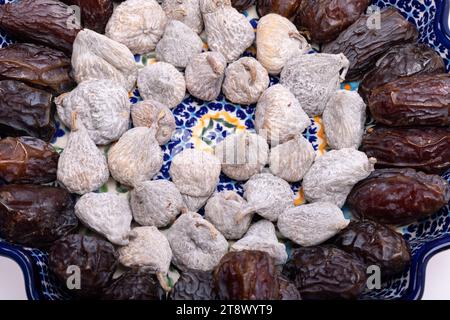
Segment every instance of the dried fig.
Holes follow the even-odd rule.
[[[200,197],[191,196],[186,194],[182,194],[182,197],[185,204],[188,210],[192,212],[198,212],[200,209],[204,207],[211,195]]]

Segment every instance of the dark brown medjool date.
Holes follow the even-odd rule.
[[[297,13],[299,6],[303,0],[256,0],[258,15],[261,17],[270,13],[275,13],[288,18],[293,18]]]
[[[212,272],[207,271],[193,270],[190,270],[183,272],[173,288],[169,297],[173,300],[216,300],[217,298],[216,294],[213,288],[213,277]]]
[[[118,278],[113,280],[112,283],[105,288],[102,295],[102,300],[165,300],[165,292],[162,288],[158,280],[156,275],[148,271],[140,269],[133,269],[123,274]]]
[[[240,251],[238,252],[231,252],[225,255],[214,271],[214,286],[220,300],[277,300],[279,297],[279,285],[274,262],[272,258],[266,253],[258,251]]]
[[[71,67],[71,60],[62,52],[49,48],[32,44],[23,44],[17,43],[0,50],[0,78],[16,80],[25,82],[30,85],[49,90],[54,93],[58,94],[66,92],[70,90],[76,85],[70,75]]]
[[[55,242],[49,251],[49,268],[62,283],[62,285],[70,290],[77,296],[85,298],[91,298],[100,296],[105,288],[109,283],[115,271],[117,264],[117,254],[112,244],[99,238],[78,234],[74,234],[65,237]],[[76,271],[73,267],[79,268],[79,273],[80,281],[78,288],[75,283],[72,283],[70,277]]]
[[[445,172],[450,166],[450,128],[431,127],[413,128],[398,128],[376,127],[370,129],[363,140],[362,149],[369,157],[373,157],[377,159],[376,167],[380,168],[393,167],[407,167],[426,172],[440,174]]]
[[[14,138],[10,137],[0,141],[0,180],[10,183],[35,183],[37,184],[50,182],[56,180],[56,174],[59,155],[51,145],[39,139],[31,137],[24,137]]]
[[[376,63],[374,67],[364,77],[359,86],[359,92],[361,96],[367,100],[372,90],[400,78],[423,74],[436,74],[445,72],[445,66],[443,60],[435,50],[424,44],[409,43],[396,46],[387,51]]]
[[[438,75],[421,75],[402,78],[373,90],[368,103],[373,118],[384,125],[393,126],[448,126],[450,123],[450,74],[440,74]]]
[[[395,168],[376,170],[372,175],[355,186],[351,192],[347,200],[351,210],[357,217],[371,219],[381,223],[394,224],[405,224],[413,222],[420,218],[428,216],[436,212],[450,201],[450,188],[448,182],[436,175],[430,175],[410,169],[402,169]]]
[[[48,0],[22,0],[6,4],[0,6],[0,27],[17,40],[24,42],[31,42],[45,45],[65,52],[70,54],[72,50],[72,45],[78,32],[80,31],[80,27],[77,22],[75,13],[70,7],[60,1]]]
[[[21,244],[38,247],[45,247],[75,229],[79,222],[74,214],[74,202],[71,196],[65,189],[47,186],[29,185],[5,185],[0,187],[0,235],[10,241]]]
[[[381,276],[385,279],[389,277],[402,272],[410,263],[411,259],[411,255],[409,247],[402,235],[391,228],[369,220],[363,221],[352,221],[347,228],[342,231],[336,238],[334,243],[341,249],[360,259],[365,263],[366,267],[373,265],[380,267]]]
[[[52,120],[52,95],[42,90],[30,87],[18,81],[8,80],[0,81],[0,137],[15,136],[22,136],[27,135],[37,137],[49,142],[55,131],[55,126]]]
[[[366,271],[364,265],[356,258],[344,251],[332,246],[318,246],[316,247],[305,247],[294,250],[292,256],[283,269],[283,274],[293,281],[297,287],[303,299],[315,300],[320,299],[355,299],[359,297],[366,285]]]
[[[253,5],[255,4],[255,0],[231,0],[231,3],[234,8],[241,12],[247,9]]]
[[[326,43],[334,40],[338,37],[340,33],[346,29],[352,24],[364,13],[371,1],[369,0],[302,0],[295,21],[296,25],[301,28],[305,28],[309,33],[312,40],[319,43]]]
[[[105,32],[105,28],[107,23],[113,12],[113,0],[63,0],[61,1],[69,5],[75,5],[79,7],[81,11],[81,21],[84,27],[102,34]]]
[[[282,300],[301,300],[301,296],[298,290],[294,284],[283,276],[279,276],[278,278],[279,286],[279,295],[280,295],[279,299]]]
[[[353,24],[347,29],[339,35],[337,39],[323,47],[323,52],[338,54],[343,52],[350,62],[350,68],[347,75],[346,80],[351,81],[361,79],[365,72],[372,67],[380,55],[384,53],[394,45],[409,42],[415,42],[418,37],[418,32],[415,26],[409,22],[392,6],[381,11],[379,25],[377,25],[376,16],[367,14],[362,16]]]

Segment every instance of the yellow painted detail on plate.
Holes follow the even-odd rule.
[[[326,137],[322,120],[320,116],[313,117],[318,129],[317,135],[318,139],[318,151],[317,151],[319,155],[323,155],[326,152],[327,144],[328,146]]]
[[[302,189],[301,187],[297,193],[297,196],[295,200],[294,201],[294,205],[297,206],[301,205],[305,203],[304,193],[303,190],[303,186]]]

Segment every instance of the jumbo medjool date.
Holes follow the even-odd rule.
[[[390,126],[448,126],[450,123],[450,74],[440,74],[438,75],[421,75],[402,78],[373,90],[369,100],[369,107],[372,115],[379,123]]]
[[[276,269],[273,259],[266,253],[259,251],[240,251],[238,252],[231,252],[224,256],[214,271],[214,286],[220,300],[277,300],[279,297],[279,286]]]
[[[445,72],[445,66],[443,60],[436,51],[425,44],[408,43],[392,47],[392,48],[379,58],[372,70],[366,73],[362,81],[359,86],[359,92],[363,98],[368,99],[370,95],[371,91],[388,83],[403,77],[415,76],[423,74],[436,74]]]
[[[104,288],[108,285],[115,271],[117,264],[117,254],[112,244],[108,242],[95,237],[77,234],[64,237],[53,244],[49,251],[49,268],[63,284],[63,286],[68,287],[69,278],[72,274],[69,269],[74,266],[79,267],[80,284],[79,288],[71,289],[77,296],[91,298],[99,297],[102,293]]]
[[[84,27],[100,33],[104,33],[106,25],[113,12],[113,0],[63,0],[61,1],[69,5],[75,5],[79,7],[81,11],[81,22]]]
[[[74,213],[74,202],[71,196],[66,190],[54,187],[33,185],[5,185],[0,187],[0,232],[1,236],[10,241],[34,247],[45,247],[53,242],[69,233],[77,227],[78,221]]]
[[[174,286],[170,294],[170,298],[173,300],[216,300],[217,298],[216,294],[213,289],[213,273],[209,271],[187,270],[182,272],[180,277]]]
[[[17,43],[0,50],[0,78],[16,80],[25,82],[32,86],[49,90],[57,94],[69,91],[76,85],[70,75],[71,67],[71,61],[64,53],[54,49],[32,44],[21,43]]]
[[[160,285],[156,276],[149,271],[144,269],[133,269],[128,271],[112,281],[102,292],[102,299],[107,300],[165,300],[165,292]]]
[[[401,234],[387,226],[368,220],[363,221],[352,221],[346,229],[345,229],[335,238],[334,243],[341,249],[362,260],[368,266],[375,265],[380,267],[381,275],[384,279],[401,272],[410,264],[411,256],[410,250],[407,243]]]
[[[447,181],[436,175],[431,175],[416,171],[412,169],[402,169],[394,168],[392,169],[383,169],[377,170],[366,179],[357,184],[351,192],[348,198],[348,204],[352,212],[358,217],[371,219],[381,223],[394,224],[405,224],[413,222],[419,219],[430,215],[438,211],[450,201],[450,187]]]
[[[369,130],[367,135],[363,138],[362,149],[369,157],[377,158],[377,168],[394,167],[409,167],[429,173],[435,173],[440,174],[445,172],[450,166],[450,128],[431,127],[415,128],[398,128],[376,127]]]
[[[295,249],[291,258],[284,267],[283,274],[293,281],[300,293],[303,299],[309,300],[326,299],[354,299],[358,298],[364,289],[366,284],[366,271],[364,265],[357,259],[348,253],[333,246],[319,246]]]
[[[305,0],[257,0],[256,2],[258,15],[261,17],[266,15],[270,13],[275,13],[290,19],[297,15],[300,4]]]
[[[23,136],[25,135],[37,137],[47,142],[51,140],[55,131],[55,126],[52,118],[53,114],[52,105],[52,95],[42,90],[30,87],[22,82],[11,80],[0,81],[0,137],[15,136]]]
[[[390,7],[382,10],[380,16],[381,22],[379,26],[370,24],[375,17],[369,14],[362,16],[353,24],[347,29],[339,35],[337,39],[323,47],[323,52],[337,54],[342,53],[347,57],[350,62],[350,67],[347,76],[347,80],[350,81],[361,79],[365,72],[372,67],[380,55],[384,53],[394,45],[409,42],[415,42],[418,37],[418,32],[415,26],[403,17],[396,8]]]
[[[255,0],[231,0],[231,5],[239,11],[242,12],[249,8],[255,4]]]
[[[50,182],[56,180],[57,167],[59,155],[51,145],[39,139],[25,136],[24,137],[14,138],[10,137],[5,139],[0,140],[0,180],[9,183],[35,183],[37,184]]]
[[[343,31],[356,21],[366,10],[371,1],[369,0],[301,0],[299,4],[295,21],[296,25],[306,29],[314,42],[325,43],[335,40],[339,35]]]
[[[46,0],[22,0],[5,4],[0,6],[0,27],[10,35],[21,41],[25,42],[29,41],[45,45],[65,52],[70,54],[72,50],[72,45],[78,32],[82,29],[76,18],[75,13],[70,7],[60,1]]]

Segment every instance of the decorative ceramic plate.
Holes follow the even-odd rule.
[[[168,171],[173,156],[187,148],[210,150],[230,133],[254,129],[254,116],[255,106],[242,106],[229,103],[222,95],[214,102],[205,102],[187,95],[183,103],[173,110],[177,126],[177,130],[170,142],[163,147],[164,155],[164,164],[161,171],[154,179],[169,179]],[[435,215],[399,229],[412,248],[413,257],[411,267],[401,275],[386,282],[380,290],[373,290],[364,294],[364,299],[420,299],[424,286],[426,265],[430,257],[440,251],[450,247],[450,209],[448,205]],[[375,0],[372,4],[382,7],[393,5],[400,9],[406,18],[417,25],[421,35],[420,41],[429,44],[444,57],[448,70],[450,66],[450,40],[449,3],[445,0]],[[47,267],[47,254],[41,250],[13,245],[0,239],[0,254],[13,259],[20,265],[25,276],[26,288],[29,299],[39,299],[50,300],[71,298],[69,294],[60,288]],[[303,133],[319,154],[326,152],[327,144],[320,117],[316,117],[311,120],[311,126]],[[66,144],[67,129],[57,120],[57,131],[52,142],[60,151]],[[217,190],[234,190],[242,194],[242,185],[222,175]],[[101,192],[115,192],[127,196],[128,189],[111,180],[98,191]],[[155,62],[152,54],[136,57],[136,62],[143,66]],[[300,184],[293,184],[292,188],[296,194],[295,204],[298,205],[304,202]],[[256,29],[257,17],[254,8],[244,13]],[[7,47],[13,40],[0,31],[0,47]],[[138,89],[129,94],[131,102],[135,103],[140,100]],[[358,83],[344,83],[343,88],[349,90],[357,90]],[[178,276],[173,270],[169,275],[169,284]],[[245,55],[254,55],[255,49],[251,47]],[[271,84],[276,83],[279,79],[272,77]],[[0,5],[6,2],[13,2],[10,0],[0,0]],[[445,176],[450,182],[450,170]]]

